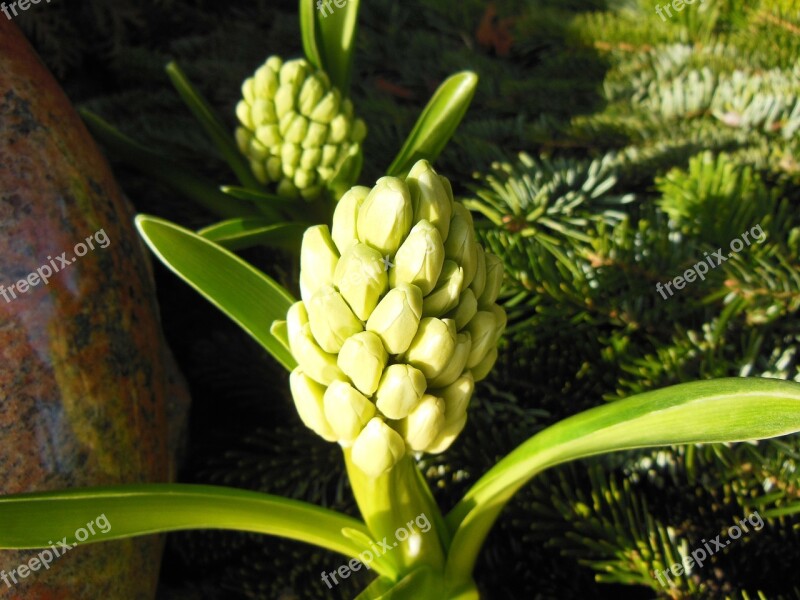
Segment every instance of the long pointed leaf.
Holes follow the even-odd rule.
[[[770,438],[800,431],[800,384],[778,380],[750,378],[730,378],[682,384],[638,395],[590,410],[557,423],[526,441],[481,477],[445,519],[454,533],[447,568],[448,576],[457,581],[471,572],[486,535],[507,502],[525,483],[544,469],[566,462],[594,455],[628,449],[676,444],[730,442]]]
[[[74,532],[103,514],[108,524],[105,534],[99,529],[83,543],[93,543],[156,533],[194,529],[227,529],[274,535],[313,544],[356,559],[364,547],[341,533],[346,529],[355,530],[372,540],[364,524],[350,517],[307,503],[266,494],[224,487],[181,484],[144,484],[101,487],[8,496],[0,496],[0,549],[46,548],[51,540],[67,537],[70,544],[75,542]],[[379,573],[388,574],[383,564],[370,564]]]
[[[414,163],[421,159],[427,159],[432,164],[440,154],[456,130],[464,116],[473,98],[478,82],[478,76],[474,72],[464,71],[453,75],[440,85],[425,108],[397,156],[387,171],[388,175],[400,177],[407,175]]]
[[[237,250],[261,244],[272,246],[281,246],[293,249],[299,250],[303,232],[311,225],[307,223],[274,223],[267,219],[258,217],[246,217],[226,220],[207,227],[197,232],[202,237],[231,250]]]
[[[249,165],[240,152],[231,133],[229,132],[206,99],[197,91],[183,72],[175,62],[169,62],[166,67],[166,71],[174,86],[185,103],[203,127],[239,180],[245,187],[258,190],[261,186],[251,171]]]
[[[281,342],[270,333],[272,321],[283,319],[294,300],[289,292],[269,277],[228,250],[207,240],[191,231],[165,220],[140,214],[136,219],[136,224],[141,234],[155,255],[169,268],[245,330],[288,370],[292,370],[297,363]]]
[[[357,24],[360,0],[347,0],[345,6],[339,7],[331,0],[300,0],[300,12],[301,32],[305,54],[308,60],[316,66],[323,69],[329,76],[333,85],[339,89],[345,97],[349,92],[357,29]]]
[[[247,203],[222,193],[215,184],[163,155],[149,149],[129,138],[100,117],[87,110],[79,110],[81,115],[91,132],[107,149],[111,156],[166,184],[208,210],[223,217],[233,217],[259,214],[255,208]]]

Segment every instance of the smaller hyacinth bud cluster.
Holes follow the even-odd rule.
[[[282,196],[312,198],[317,197],[350,153],[358,148],[366,135],[366,127],[363,120],[354,117],[352,101],[342,97],[340,91],[332,86],[328,76],[303,59],[285,61],[273,55],[242,86],[243,98],[235,108],[240,125],[235,132],[240,151],[248,158],[254,175],[263,184],[277,183],[277,193]]]
[[[471,214],[453,198],[449,181],[437,174],[425,160],[417,162],[406,178],[383,177],[371,188],[354,186],[337,202],[331,230],[325,224],[307,229],[302,242],[300,284],[302,300],[291,306],[286,320],[290,349],[299,365],[290,376],[291,391],[302,422],[325,439],[351,448],[352,462],[373,478],[388,471],[408,452],[440,453],[450,446],[466,424],[468,404],[476,381],[486,377],[497,358],[497,344],[506,324],[506,314],[496,302],[504,274],[501,261],[477,244]]]

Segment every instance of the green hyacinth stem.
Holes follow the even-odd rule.
[[[425,481],[411,457],[407,454],[388,472],[376,478],[367,477],[351,460],[351,452],[348,447],[344,452],[347,471],[356,500],[362,515],[374,538],[379,541],[384,540],[392,549],[386,552],[385,558],[396,564],[401,578],[416,566],[425,565],[441,572],[445,563],[446,544],[449,537],[441,514]],[[396,532],[401,528],[410,529],[410,522],[414,522],[414,531],[418,534],[402,542],[397,539]],[[431,525],[429,531],[422,533],[416,522],[417,518],[424,513]]]

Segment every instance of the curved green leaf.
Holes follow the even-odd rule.
[[[167,157],[148,148],[132,140],[99,116],[82,108],[80,114],[91,132],[99,142],[105,146],[112,157],[169,186],[206,209],[222,217],[257,215],[258,211],[252,205],[222,193],[213,182],[197,174]]]
[[[344,96],[348,96],[349,91],[357,30],[357,19],[361,0],[300,0],[299,8],[302,40],[306,57],[313,65],[324,70],[329,76],[333,85],[339,89]]]
[[[433,163],[442,151],[462,120],[473,98],[478,82],[477,74],[469,71],[464,71],[453,75],[440,85],[423,111],[399,153],[386,173],[391,176],[404,177],[418,160],[425,159]]]
[[[257,190],[234,186],[221,186],[220,189],[224,193],[238,199],[259,204],[267,204],[277,209],[283,208],[298,203],[295,198],[281,196]]]
[[[261,244],[272,246],[281,246],[294,249],[299,251],[303,233],[311,225],[307,223],[273,223],[270,219],[259,217],[245,217],[226,220],[207,227],[197,232],[202,237],[231,250],[237,250]]]
[[[411,571],[398,581],[394,582],[385,577],[381,577],[375,580],[361,593],[354,600],[417,600],[422,597],[427,598],[451,598],[446,595],[441,575],[427,565],[423,565]]]
[[[284,318],[294,299],[285,289],[269,277],[228,250],[188,230],[168,221],[145,215],[137,215],[136,224],[140,233],[155,255],[169,268],[245,330],[288,370],[292,370],[297,364],[289,351],[270,332],[271,322]]]
[[[193,86],[176,62],[172,61],[166,65],[166,71],[177,91],[187,106],[203,127],[239,180],[246,187],[258,190],[261,186],[251,171],[249,165],[240,152],[233,137],[224,125],[211,106],[199,92]]]
[[[481,477],[445,519],[454,533],[447,565],[448,581],[457,581],[471,572],[486,535],[507,502],[521,487],[539,472],[555,465],[590,456],[620,450],[676,444],[732,442],[775,437],[800,431],[800,384],[780,380],[749,378],[730,378],[682,384],[638,395],[586,411],[555,424],[522,444]]]
[[[99,527],[83,543],[93,543],[163,532],[196,529],[227,529],[274,535],[308,543],[335,551],[355,559],[366,548],[343,534],[343,530],[354,530],[367,539],[372,539],[364,524],[350,517],[307,503],[266,494],[224,487],[182,484],[144,484],[101,487],[6,496],[0,496],[0,549],[47,548],[50,541],[67,537],[68,543],[75,542],[74,532],[102,515],[104,534]],[[369,565],[381,574],[394,576],[382,563],[375,562]]]

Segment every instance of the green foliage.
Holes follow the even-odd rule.
[[[470,68],[481,78],[471,109],[435,167],[463,187],[458,192],[471,200],[484,244],[503,258],[511,274],[504,295],[510,318],[509,344],[491,381],[481,386],[465,432],[446,457],[431,459],[426,473],[446,509],[497,459],[540,427],[598,403],[683,381],[726,376],[761,376],[800,380],[799,278],[800,124],[800,16],[796,0],[731,0],[697,3],[664,22],[656,15],[654,0],[497,1],[497,26],[507,18],[513,42],[507,55],[477,42],[476,34],[487,3],[476,0],[362,1],[351,97],[369,127],[363,181],[372,183],[390,163],[428,98],[449,73]],[[753,510],[788,509],[797,504],[795,441],[679,448],[592,461],[588,479],[580,465],[555,471],[521,494],[502,516],[477,567],[479,586],[491,597],[587,598],[602,595],[649,598],[665,592],[649,573],[670,566],[673,557]],[[54,3],[19,17],[49,66],[63,78],[70,96],[150,147],[163,150],[215,181],[231,176],[164,77],[163,65],[174,58],[232,131],[240,83],[269,53],[301,54],[296,3],[264,1],[225,5],[205,1],[140,3],[91,0],[76,7]],[[295,427],[287,434],[258,435],[269,447],[242,442],[238,428],[220,443],[219,456],[184,475],[200,482],[229,483],[326,504],[317,485],[341,486],[341,465],[326,460]],[[676,597],[796,598],[797,516],[765,517],[766,526],[690,577],[681,577]],[[225,554],[225,588],[248,598],[319,597],[335,594],[318,582],[319,572],[340,564],[333,557],[288,544],[236,539]],[[750,246],[665,300],[655,289],[758,224],[767,240]],[[185,204],[150,181],[121,172],[122,184],[141,210],[183,222],[209,223],[206,215],[185,214]],[[230,390],[231,377],[215,358],[198,369],[201,388],[216,376],[215,395],[270,397],[270,422],[293,425],[290,399],[269,386]],[[219,552],[218,537],[197,533],[179,538],[193,547],[188,563]],[[291,457],[308,452],[315,466],[308,473]],[[264,271],[274,270],[271,257],[257,256]],[[337,508],[330,486],[323,495]]]

